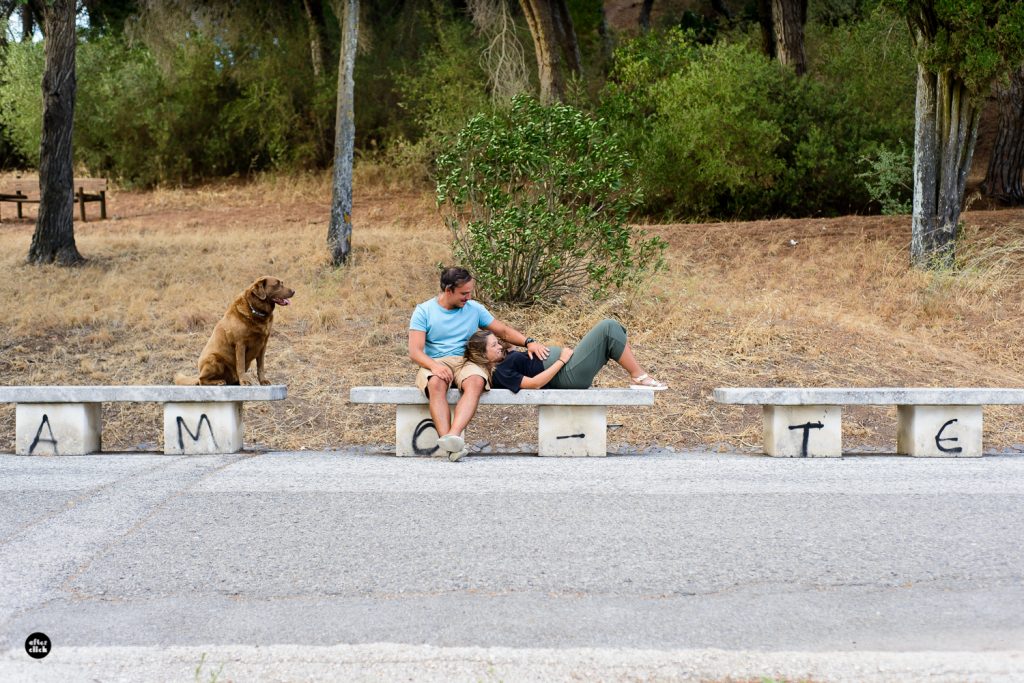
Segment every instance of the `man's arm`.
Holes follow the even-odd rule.
[[[409,329],[408,344],[409,357],[418,365],[432,372],[437,376],[450,384],[455,379],[451,370],[445,365],[434,360],[425,353],[426,332],[418,330]]]
[[[543,344],[537,341],[533,341],[528,344],[526,335],[512,328],[505,323],[495,318],[486,328],[502,339],[511,344],[525,347],[528,353],[531,358],[536,357],[544,361],[549,356],[549,349]]]

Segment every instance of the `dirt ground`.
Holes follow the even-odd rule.
[[[346,268],[330,268],[325,247],[330,195],[326,176],[146,192],[111,192],[108,221],[75,222],[77,245],[89,262],[78,269],[27,266],[25,260],[34,227],[34,212],[20,222],[6,205],[0,229],[1,296],[7,306],[0,329],[0,384],[167,384],[178,371],[190,372],[215,323],[233,297],[258,275],[275,274],[298,291],[290,307],[278,309],[267,358],[270,379],[288,385],[288,400],[246,408],[246,444],[257,449],[331,449],[349,445],[392,446],[394,408],[353,405],[346,400],[352,385],[410,385],[415,369],[406,356],[406,329],[414,305],[436,294],[436,264],[450,262],[447,234],[428,193],[397,189],[356,192],[353,253]],[[659,447],[760,451],[760,415],[757,409],[715,404],[710,391],[719,386],[1024,386],[1024,360],[1020,348],[1024,210],[968,211],[961,272],[927,273],[908,268],[909,217],[865,217],[645,226],[668,241],[668,269],[638,289],[596,304],[584,299],[524,309],[492,307],[497,316],[549,343],[573,344],[600,318],[615,317],[625,324],[641,364],[672,387],[658,396],[655,407],[611,410],[609,443],[615,451]],[[468,442],[500,452],[533,449],[537,417],[527,408],[486,407],[467,431]],[[104,450],[160,450],[161,412],[157,405],[105,404]],[[852,452],[892,452],[895,442],[895,408],[865,407],[844,411],[844,448]],[[1018,408],[986,408],[985,440],[988,451],[1024,449],[1024,411]],[[13,451],[14,408],[0,405],[0,451]],[[625,386],[625,375],[610,367],[597,378],[600,386]]]

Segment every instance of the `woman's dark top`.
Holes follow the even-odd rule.
[[[491,383],[493,388],[504,388],[516,393],[520,390],[523,377],[533,377],[544,371],[544,362],[537,358],[530,358],[529,353],[513,351],[508,353],[505,359],[495,367],[492,373]]]

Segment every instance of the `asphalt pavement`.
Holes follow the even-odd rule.
[[[1024,680],[1024,457],[1010,455],[958,460],[871,456],[836,459],[779,459],[719,454],[652,454],[586,459],[472,456],[463,461],[379,456],[336,451],[178,457],[148,454],[0,458],[0,680],[131,680],[694,680],[778,677],[830,680]],[[53,648],[43,660],[28,657],[24,643],[32,633],[45,633]]]

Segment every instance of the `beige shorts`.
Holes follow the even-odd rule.
[[[490,390],[490,378],[488,372],[476,364],[468,361],[462,356],[450,356],[434,359],[450,368],[453,373],[455,386],[461,390],[465,379],[472,376],[481,376],[484,380],[484,391]],[[416,387],[427,396],[428,379],[435,374],[425,368],[420,368],[416,378]]]

